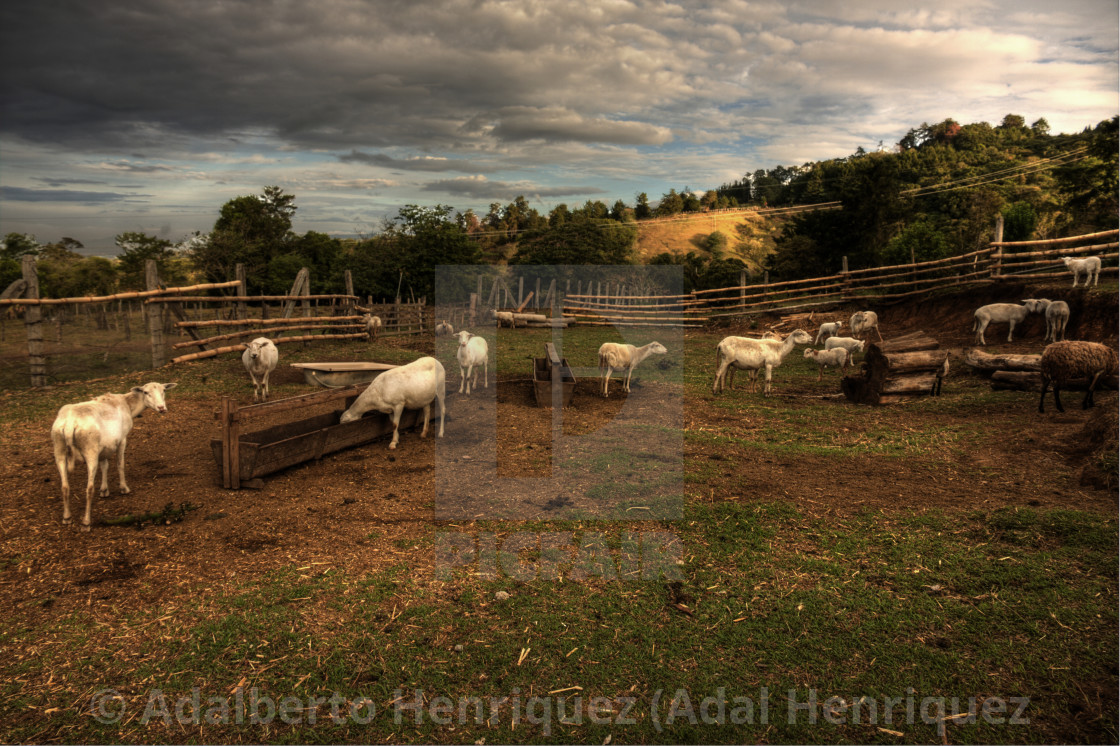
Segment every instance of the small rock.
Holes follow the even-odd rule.
[[[461,644],[456,644],[454,647],[455,652],[463,652],[464,648],[465,647]]]
[[[498,601],[507,601],[510,597],[510,593],[503,591],[499,591],[495,593],[495,599]]]

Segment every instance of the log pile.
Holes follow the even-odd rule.
[[[867,349],[860,375],[846,376],[841,380],[841,388],[848,400],[855,403],[875,405],[904,402],[915,396],[929,395],[933,390],[937,375],[948,353],[940,349],[936,340],[921,331],[871,345]]]
[[[974,370],[990,376],[990,382],[993,390],[1041,391],[1040,355],[990,354],[974,349],[965,354],[964,362]],[[1088,379],[1074,379],[1063,383],[1063,389],[1085,391],[1089,383]],[[1120,383],[1116,375],[1101,379],[1097,386],[1102,389],[1116,389]]]

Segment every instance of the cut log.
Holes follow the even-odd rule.
[[[986,353],[977,349],[971,349],[965,354],[964,362],[972,368],[983,372],[1002,371],[1040,371],[1040,355],[994,354]]]
[[[882,366],[890,376],[925,371],[933,371],[939,369],[944,362],[947,352],[943,350],[924,350],[908,352],[883,352],[879,345],[871,345],[865,358],[865,362],[870,366]]]
[[[931,392],[936,380],[936,375],[932,373],[927,373],[903,376],[884,380],[880,389],[880,394],[897,394],[926,395]]]
[[[1041,373],[1032,371],[1011,371],[997,370],[992,373],[991,380],[991,386],[993,390],[1008,390],[1041,391]],[[1084,391],[1088,389],[1089,379],[1074,379],[1062,383],[1062,390],[1069,390]],[[1097,386],[1097,390],[1114,390],[1120,387],[1120,380],[1116,375],[1101,379]]]
[[[922,331],[918,331],[909,334],[888,339],[871,346],[878,347],[880,351],[893,353],[929,350],[935,350],[939,348],[939,342]]]
[[[527,313],[514,312],[513,316],[518,325],[524,325],[530,322],[536,322],[541,323],[549,321],[549,318],[543,314]]]

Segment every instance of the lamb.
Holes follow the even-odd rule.
[[[820,343],[823,335],[827,341],[827,339],[838,335],[843,322],[839,321],[837,322],[832,322],[822,323],[819,328],[816,338],[813,344],[815,345]]]
[[[1064,339],[1065,329],[1069,319],[1070,311],[1068,304],[1063,301],[1051,301],[1047,299],[1027,299],[1022,302],[1032,311],[1044,313],[1046,321],[1046,333],[1043,341],[1058,341],[1058,334]]]
[[[949,361],[951,353],[947,352],[945,358],[941,366],[935,372],[935,381],[930,391],[931,396],[940,396],[942,385],[942,379],[948,375],[950,367]]]
[[[845,347],[835,347],[831,349],[820,351],[810,348],[804,349],[804,357],[813,359],[819,367],[818,381],[823,380],[823,370],[829,366],[838,367],[845,371],[850,361],[850,353]]]
[[[420,437],[426,437],[432,402],[438,400],[440,411],[440,425],[438,436],[442,438],[444,434],[445,396],[445,371],[443,365],[433,357],[423,357],[411,363],[387,370],[376,377],[351,406],[341,416],[340,423],[346,423],[361,418],[363,414],[371,410],[389,414],[394,428],[389,450],[396,450],[399,440],[399,425],[403,409],[423,409],[423,425]]]
[[[454,334],[453,326],[445,320],[444,320],[435,326],[435,336],[450,336]]]
[[[367,335],[370,340],[376,340],[379,335],[382,325],[381,319],[377,316],[369,314],[364,314],[364,322]]]
[[[1008,342],[1012,341],[1012,335],[1016,324],[1024,321],[1029,313],[1035,308],[1034,304],[1029,305],[1022,305],[1003,303],[984,305],[974,312],[974,320],[975,344],[986,345],[984,332],[991,322],[1009,323]]]
[[[249,342],[242,356],[242,361],[252,380],[255,388],[254,395],[254,401],[267,400],[269,393],[269,377],[272,371],[277,367],[279,354],[275,344],[268,338],[261,337]]]
[[[1074,278],[1072,287],[1077,287],[1080,276],[1085,273],[1086,278],[1084,287],[1088,287],[1091,279],[1094,286],[1098,283],[1101,264],[1101,259],[1097,257],[1073,258],[1075,257],[1062,257],[1062,260],[1067,268],[1073,273]]]
[[[69,474],[74,470],[77,459],[81,458],[87,466],[86,508],[82,523],[82,531],[86,532],[90,530],[93,493],[98,463],[101,469],[100,497],[109,496],[108,475],[109,457],[115,451],[117,455],[120,491],[125,494],[130,492],[125,475],[125,456],[127,441],[135,418],[148,408],[161,414],[167,411],[165,392],[174,388],[178,384],[149,382],[141,386],[134,387],[126,394],[104,394],[92,400],[61,407],[52,426],[51,433],[56,465],[60,474],[63,504],[62,524],[71,523]]]
[[[1087,409],[1094,406],[1093,397],[1095,388],[1102,377],[1115,374],[1117,370],[1117,349],[1099,343],[1080,341],[1062,341],[1052,343],[1045,348],[1040,359],[1042,387],[1038,410],[1043,414],[1045,398],[1049,385],[1053,382],[1055,404],[1059,412],[1064,412],[1059,393],[1062,383],[1073,379],[1084,378],[1089,379],[1089,385],[1081,407]]]
[[[765,382],[764,395],[769,396],[771,388],[772,369],[779,366],[795,344],[810,344],[813,338],[804,330],[796,329],[784,341],[770,340],[758,340],[741,337],[726,337],[717,345],[717,369],[712,391],[714,395],[722,390],[729,368],[748,369],[750,379],[749,390],[754,392],[759,369],[765,368]]]
[[[883,341],[879,330],[877,313],[872,311],[860,311],[852,315],[849,321],[849,325],[853,336],[859,335],[865,332],[869,335],[871,329],[875,329],[879,341]]]
[[[658,342],[654,341],[641,347],[628,344],[605,343],[600,346],[598,353],[599,371],[603,378],[603,396],[608,398],[609,380],[614,370],[625,371],[624,392],[630,392],[630,383],[633,370],[645,359],[652,354],[667,354],[667,349]]]
[[[856,354],[864,350],[864,341],[848,337],[831,337],[825,341],[824,350],[830,350],[836,348],[845,348],[849,353],[850,358]]]
[[[471,389],[471,374],[474,373],[474,386],[477,390],[477,367],[482,366],[484,373],[484,388],[488,388],[488,346],[486,340],[482,337],[474,335],[464,329],[457,334],[459,338],[459,344],[456,356],[460,367],[461,379],[459,393],[464,393],[464,385],[466,389],[465,393],[469,396]]]

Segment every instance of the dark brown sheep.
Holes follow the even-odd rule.
[[[1069,380],[1084,378],[1089,380],[1088,390],[1082,403],[1083,410],[1093,406],[1093,395],[1095,387],[1102,377],[1113,375],[1117,371],[1118,357],[1116,349],[1099,343],[1080,341],[1063,341],[1050,344],[1044,349],[1040,361],[1042,389],[1039,405],[1039,412],[1044,412],[1044,403],[1047,390],[1052,381],[1054,388],[1054,399],[1058,411],[1064,412],[1059,393],[1061,384]]]

